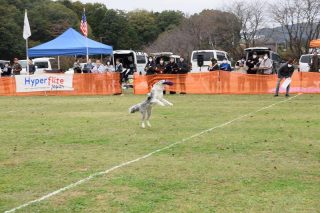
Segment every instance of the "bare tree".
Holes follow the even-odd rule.
[[[265,8],[264,10],[265,5],[263,1],[259,0],[253,1],[254,2],[250,2],[243,0],[238,0],[240,1],[235,1],[229,9],[229,11],[233,13],[238,19],[241,25],[241,38],[244,40],[246,47],[255,46],[255,42],[257,38],[257,34],[259,29],[262,28],[265,22],[265,16],[264,18],[265,12],[264,14]]]
[[[276,3],[271,5],[271,9],[273,16],[274,20],[280,24],[284,32],[286,41],[291,52],[293,56],[298,58],[302,53],[309,53],[309,44],[312,39],[319,37],[320,29],[320,1],[316,0],[281,0]]]

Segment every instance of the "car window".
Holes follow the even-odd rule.
[[[300,62],[301,63],[311,63],[311,59],[310,55],[303,55],[302,57],[301,55]]]
[[[48,62],[35,62],[34,65],[38,67],[37,68],[43,69],[44,68],[48,68]]]
[[[137,63],[140,64],[146,64],[147,62],[146,61],[146,57],[143,55],[137,55]]]
[[[210,61],[212,57],[213,58],[214,57],[213,52],[195,52],[193,55],[192,61],[193,60],[195,60],[196,61],[199,55],[202,55],[205,62],[206,61]]]
[[[223,61],[226,56],[225,54],[221,52],[217,52],[217,60],[219,61]]]

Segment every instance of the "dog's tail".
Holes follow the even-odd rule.
[[[129,113],[134,113],[139,111],[140,109],[140,104],[136,104],[138,105],[131,106],[129,109]]]

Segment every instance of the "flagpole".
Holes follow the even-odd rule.
[[[29,63],[28,48],[28,37],[26,40],[26,59],[27,63],[26,67],[27,75],[29,75]]]

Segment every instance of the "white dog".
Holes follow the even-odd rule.
[[[141,112],[142,116],[142,128],[145,128],[145,121],[147,125],[146,126],[151,127],[150,121],[149,120],[151,115],[152,107],[153,105],[157,104],[161,106],[173,106],[173,104],[163,98],[163,92],[165,88],[165,85],[173,85],[173,83],[169,81],[164,80],[160,80],[155,84],[153,86],[150,93],[147,96],[147,100],[141,103],[135,105],[129,108],[129,113]]]

